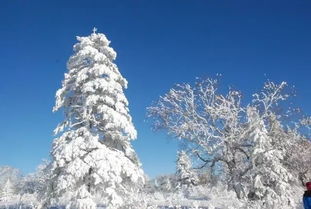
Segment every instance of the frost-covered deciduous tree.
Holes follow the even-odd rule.
[[[120,208],[125,201],[129,201],[130,194],[137,191],[144,182],[144,176],[140,163],[130,142],[136,138],[137,134],[129,114],[128,103],[123,91],[127,86],[127,80],[123,78],[114,62],[117,53],[109,46],[110,42],[104,34],[94,32],[89,37],[77,37],[78,43],[74,45],[74,53],[70,58],[67,64],[68,71],[65,75],[62,86],[56,93],[56,103],[52,111],[63,110],[65,118],[58,126],[54,132],[60,136],[53,141],[51,171],[52,169],[51,185],[48,193],[50,204],[67,196],[71,201],[66,207],[73,208],[96,208],[95,195],[105,197],[100,202],[111,208]]]
[[[225,179],[228,186],[234,190],[239,198],[260,199],[269,198],[273,201],[279,201],[283,200],[285,205],[288,205],[291,184],[295,175],[294,167],[288,167],[289,153],[293,152],[292,147],[303,141],[307,141],[294,122],[285,119],[296,112],[283,102],[290,97],[286,82],[276,83],[269,81],[265,83],[264,87],[260,92],[253,95],[253,100],[247,104],[242,104],[240,92],[230,89],[227,94],[219,93],[217,79],[198,80],[194,86],[187,84],[178,85],[160,98],[156,104],[148,108],[148,116],[152,118],[155,129],[165,129],[171,135],[186,142],[189,146],[190,151],[197,155],[197,160],[201,160],[202,164],[201,168],[208,166],[218,169],[217,173]],[[303,123],[308,125],[307,120]]]
[[[289,168],[295,171],[299,177],[300,184],[304,186],[306,182],[310,181],[311,177],[311,166],[310,168],[311,160],[311,154],[310,156],[311,150],[311,118],[310,116],[302,119],[299,124],[298,129],[301,131],[295,130],[291,132],[291,136],[296,138],[300,138],[303,139],[298,142],[300,143],[295,144],[291,150],[295,152],[292,152],[288,153],[287,158],[287,164]],[[303,134],[299,133],[303,132]]]
[[[230,89],[226,95],[223,95],[218,92],[218,79],[208,79],[197,81],[194,87],[188,84],[178,85],[163,96],[159,100],[154,106],[148,108],[148,116],[152,118],[155,129],[163,129],[167,130],[169,134],[180,139],[186,140],[189,144],[193,144],[193,151],[203,163],[202,167],[207,166],[218,168],[220,164],[228,175],[228,184],[239,194],[241,178],[247,167],[244,163],[249,156],[245,149],[249,146],[244,136],[245,122],[245,109],[241,105],[241,93],[237,91]]]
[[[21,194],[44,194],[46,189],[47,189],[47,185],[46,183],[50,177],[49,175],[50,173],[50,162],[48,161],[44,161],[43,163],[38,166],[36,172],[28,174],[21,179],[18,185],[18,189]]]
[[[298,143],[292,145],[291,148],[286,154],[284,161],[286,167],[290,170],[293,175],[298,177],[297,181],[300,185],[304,187],[306,182],[310,181],[311,177],[311,167],[310,169],[311,161],[311,141],[303,137],[303,138],[298,141]],[[301,138],[301,135],[297,134],[297,132],[293,132],[294,133],[291,133],[292,138],[297,137]]]
[[[46,199],[46,195],[48,191],[49,187],[48,183],[51,176],[51,165],[49,161],[44,161],[43,163],[38,166],[36,172],[32,173],[29,174],[23,177],[19,182],[17,186],[17,189],[20,196],[20,200],[19,201],[20,203],[24,202],[24,204],[28,204],[30,203],[34,205],[32,206],[40,207],[40,206]]]
[[[186,152],[182,150],[183,151],[179,151],[178,154],[176,164],[176,174],[179,188],[180,187],[184,186],[188,187],[194,185],[196,185],[198,182],[198,177],[195,172],[194,172],[192,167],[192,163],[189,157]]]

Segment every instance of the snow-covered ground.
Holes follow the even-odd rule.
[[[155,205],[159,206],[163,208],[202,208],[214,209],[219,208],[238,208],[242,206],[242,203],[235,198],[235,194],[233,192],[229,192],[223,187],[219,186],[221,187],[205,188],[201,186],[187,190],[181,191],[174,193],[165,193],[157,192],[151,195],[147,195],[150,205]]]
[[[225,187],[220,185],[218,186],[207,188],[203,186],[198,186],[194,188],[181,190],[177,192],[157,192],[146,194],[137,194],[136,199],[144,202],[145,207],[142,208],[142,206],[132,207],[134,209],[141,209],[145,208],[150,209],[236,209],[241,208],[246,209],[245,202],[241,201],[237,199],[235,193],[231,191],[227,191]],[[22,209],[35,208],[38,204],[35,195],[25,195],[21,196],[15,195],[8,198],[2,198],[0,201],[0,208],[13,209],[17,208]],[[296,197],[297,207],[294,209],[303,209],[302,205],[299,202],[299,196]],[[105,207],[99,203],[97,209],[105,209]],[[297,194],[300,194],[302,192],[298,187]],[[56,208],[65,208],[60,206]]]

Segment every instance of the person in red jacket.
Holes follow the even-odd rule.
[[[303,196],[303,201],[304,209],[311,209],[311,182],[307,182],[306,184],[307,192],[306,190]]]

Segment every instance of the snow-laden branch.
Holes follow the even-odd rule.
[[[167,131],[169,135],[182,140],[190,146],[188,148],[194,153],[193,157],[199,164],[196,168],[201,169],[207,166],[218,169],[218,173],[227,179],[228,186],[234,190],[240,198],[244,197],[248,191],[250,197],[259,197],[263,194],[256,193],[259,187],[246,187],[242,184],[249,185],[261,181],[265,184],[273,179],[276,175],[282,176],[284,179],[276,183],[277,185],[286,184],[290,181],[292,175],[285,173],[286,167],[285,159],[287,154],[292,152],[291,147],[299,141],[304,140],[301,133],[299,133],[297,128],[292,128],[282,120],[282,115],[278,110],[284,101],[288,99],[290,95],[287,90],[287,82],[276,83],[269,81],[265,83],[263,89],[258,93],[253,94],[253,99],[249,104],[242,103],[242,96],[241,92],[231,89],[225,94],[221,93],[218,89],[218,79],[207,79],[198,81],[192,86],[188,84],[181,84],[177,85],[159,99],[156,103],[147,109],[148,113],[147,115],[151,120],[155,130],[163,129]],[[274,192],[279,188],[275,185],[270,185],[259,191],[267,191],[271,188]],[[309,120],[306,118],[300,122],[306,126],[310,125]],[[288,109],[284,114],[288,114],[294,109]],[[294,132],[297,137],[293,137]]]

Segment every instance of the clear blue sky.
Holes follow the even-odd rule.
[[[112,41],[112,47],[118,52],[117,63],[121,72],[129,82],[129,88],[126,93],[130,103],[130,108],[139,136],[134,145],[142,162],[146,173],[151,176],[173,172],[177,143],[163,134],[151,132],[149,124],[145,122],[145,108],[176,83],[183,82],[193,82],[196,77],[213,76],[217,73],[223,74],[223,84],[233,86],[243,91],[246,96],[261,88],[262,84],[267,78],[277,81],[285,80],[296,87],[298,93],[297,101],[307,113],[311,114],[311,0],[237,0],[170,0],[86,1],[74,0],[59,1],[2,0],[0,8],[0,165],[9,165],[19,168],[25,173],[32,172],[43,158],[48,158],[53,137],[52,132],[63,115],[51,113],[55,92],[60,86],[66,69],[65,64],[71,54],[76,35],[88,35],[95,26]]]

